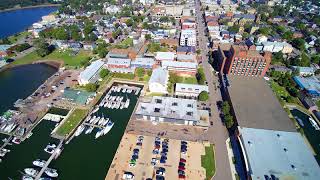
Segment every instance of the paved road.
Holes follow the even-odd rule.
[[[207,132],[207,136],[211,142],[215,144],[216,171],[216,173],[213,179],[216,180],[231,180],[232,178],[230,164],[228,158],[227,148],[226,145],[226,140],[229,136],[227,130],[220,120],[219,113],[216,104],[217,101],[222,100],[221,95],[219,88],[216,91],[215,88],[214,83],[218,84],[218,78],[213,75],[211,66],[208,62],[208,56],[207,58],[208,50],[207,46],[208,40],[204,33],[205,27],[203,21],[202,13],[200,10],[200,1],[196,0],[196,10],[198,35],[199,45],[200,50],[201,48],[201,53],[203,64],[204,70],[208,84],[210,93],[210,98],[209,100],[211,104],[212,114],[212,118],[214,125],[209,128]]]

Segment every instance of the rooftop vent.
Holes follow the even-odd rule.
[[[291,168],[295,170],[296,170],[296,167],[295,166],[291,164]]]
[[[282,149],[286,152],[288,151],[286,148]]]

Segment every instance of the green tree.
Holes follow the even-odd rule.
[[[283,55],[283,54],[280,50],[279,52],[276,52],[272,57],[272,62],[273,64],[278,63],[283,63],[284,62]]]
[[[90,84],[85,85],[85,90],[89,92],[95,92],[97,90],[98,86],[99,85],[92,83],[88,83]]]
[[[289,31],[287,31],[283,33],[282,38],[287,40],[290,41],[292,40],[293,36],[293,32]]]
[[[239,31],[239,25],[234,25],[230,27],[229,26],[228,31],[230,31],[232,33],[238,33]]]
[[[36,51],[37,55],[41,56],[42,57],[43,57],[49,54],[50,52],[49,48],[49,44],[47,43],[46,42],[44,39],[40,38],[36,39],[34,41],[34,46],[36,47]]]
[[[197,75],[196,73],[196,78],[199,84],[203,84],[201,85],[205,84],[205,76],[203,68],[198,68]]]
[[[262,34],[263,35],[269,35],[270,31],[270,28],[266,27],[262,27],[258,29],[258,33]]]
[[[305,40],[301,38],[295,38],[297,39],[293,39],[292,44],[292,45],[302,51],[305,50]]]
[[[209,95],[207,91],[202,91],[199,95],[199,97],[198,97],[200,101],[207,101],[209,99]]]
[[[143,77],[145,73],[145,72],[144,68],[140,67],[139,67],[137,68],[136,69],[136,73],[138,77]]]
[[[173,84],[180,82],[181,82],[182,79],[183,78],[174,73],[170,73],[169,80],[170,83]]]
[[[199,49],[196,50],[197,55],[200,55],[201,54],[201,50]]]
[[[108,69],[104,69],[104,67],[99,73],[100,77],[103,78],[104,78],[109,75],[110,71]]]
[[[68,34],[66,30],[64,30],[66,29],[62,27],[57,29],[56,28],[55,34],[54,34],[56,39],[61,40],[68,40]]]
[[[233,116],[229,114],[228,114],[224,116],[225,124],[227,128],[231,128],[232,127],[234,123]]]
[[[222,111],[224,115],[231,113],[230,112],[230,108],[231,110],[230,105],[228,101],[223,101],[222,106]]]
[[[146,34],[145,37],[146,40],[151,40],[151,34]]]
[[[311,62],[317,64],[319,64],[320,62],[320,55],[315,55],[311,57]]]
[[[94,53],[98,54],[100,58],[104,58],[107,54],[108,52],[107,48],[108,46],[104,41],[103,43],[99,43],[97,47],[94,51]]]

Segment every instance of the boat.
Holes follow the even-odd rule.
[[[50,154],[53,154],[54,150],[55,150],[56,146],[55,144],[48,144],[44,150],[46,152]]]
[[[11,150],[3,148],[2,151],[7,153],[8,152],[12,151]]]
[[[50,178],[46,177],[43,177],[39,178],[39,180],[53,180]]]
[[[14,144],[20,144],[21,142],[22,141],[18,138],[14,137],[12,141]]]
[[[92,123],[96,118],[96,116],[92,116],[94,117],[90,119],[89,123]]]
[[[93,110],[92,113],[94,113],[98,111],[99,110],[99,106]]]
[[[122,91],[122,93],[125,93],[127,89],[125,88],[123,88]]]
[[[75,136],[79,136],[83,131],[85,127],[84,125],[80,125],[77,129],[75,133]]]
[[[106,118],[103,124],[102,125],[102,126],[106,126],[109,120],[109,118]]]
[[[27,136],[27,138],[30,138],[33,134],[31,131]]]
[[[94,126],[90,126],[85,132],[85,134],[87,134],[91,133],[94,128]]]
[[[299,125],[303,127],[304,125],[303,121],[299,118],[300,117],[295,116],[294,117],[297,121],[299,124]]]
[[[23,175],[22,180],[34,180],[34,178],[28,175]]]
[[[316,130],[320,130],[319,126],[318,125],[314,119],[310,117],[309,116],[309,120],[311,124]]]
[[[100,119],[100,117],[97,117],[92,123],[92,124],[96,124]]]
[[[103,134],[103,130],[100,129],[97,133],[96,132],[95,139],[96,139],[102,135]]]
[[[51,168],[47,168],[45,171],[45,174],[49,176],[50,177],[58,177],[58,175],[57,170]]]
[[[32,168],[25,168],[24,171],[26,174],[33,177],[37,175],[38,173],[38,171]]]
[[[46,162],[47,161],[43,160],[38,159],[34,161],[33,160],[33,165],[39,167],[44,167]]]
[[[106,127],[103,131],[103,133],[104,135],[108,133],[112,128],[114,126],[114,122],[110,121],[109,121],[106,126]]]
[[[127,99],[125,103],[124,108],[128,108],[130,104],[130,99]]]
[[[142,88],[137,88],[136,93],[135,91],[135,95],[138,95],[141,89]]]
[[[118,85],[117,92],[120,92],[122,88],[119,86]]]
[[[3,157],[5,156],[6,152],[5,152],[1,150],[0,152],[0,156]]]

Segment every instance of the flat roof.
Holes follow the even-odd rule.
[[[232,75],[228,75],[229,85],[228,90],[237,121],[239,126],[243,127],[274,130],[285,131],[290,131],[294,132],[296,129],[293,123],[289,118],[287,113],[286,113],[271,89],[263,77],[251,77]]]
[[[270,180],[272,175],[280,179],[296,180],[300,179],[311,180],[319,179],[320,175],[320,168],[313,155],[312,152],[305,142],[301,135],[297,132],[290,132],[248,128],[241,128],[240,131],[241,135],[240,137],[245,154],[248,163],[249,171],[253,180],[258,180],[265,179],[265,175],[269,176]]]
[[[104,62],[100,60],[99,60],[92,62],[91,65],[88,66],[85,70],[80,73],[80,79],[89,81],[97,72],[104,64]]]

